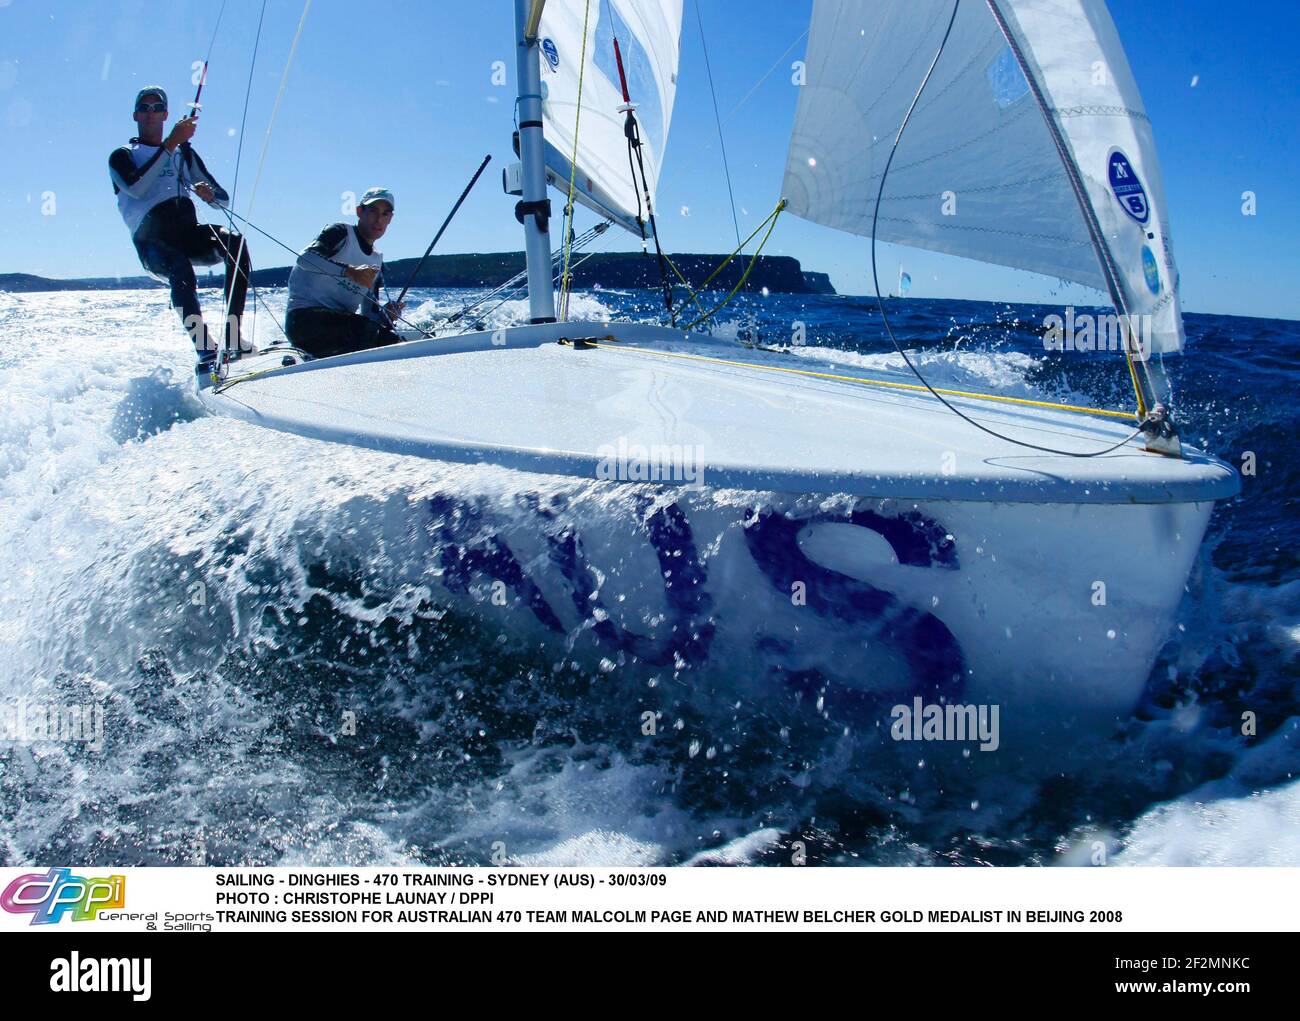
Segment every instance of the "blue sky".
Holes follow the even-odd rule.
[[[389,259],[420,254],[484,153],[494,162],[439,246],[441,252],[518,250],[522,236],[499,184],[499,166],[512,160],[509,144],[514,93],[511,0],[470,3],[442,0],[314,0],[269,147],[251,218],[296,247],[339,214],[341,193],[384,182],[398,195],[399,212],[383,246]],[[1300,66],[1293,49],[1300,27],[1300,3],[1271,0],[1227,7],[1219,0],[1114,0],[1110,5],[1156,130],[1187,310],[1300,318],[1300,198],[1294,161],[1300,149]],[[189,68],[206,54],[221,3],[127,0],[0,0],[0,269],[63,277],[140,272],[107,182],[106,155],[134,132],[129,109],[137,87],[156,82],[169,88],[174,112],[193,95]],[[806,27],[812,0],[700,0],[743,234],[749,232],[776,203],[797,93],[789,63],[802,56],[803,41],[781,57]],[[693,1],[686,0],[677,103],[658,200],[662,236],[669,251],[729,251],[735,242]],[[213,51],[197,148],[227,189],[234,183],[237,137],[260,0],[229,0]],[[1084,300],[1095,294],[1030,275],[953,258],[881,246],[885,278],[894,278],[901,257],[913,277],[913,295],[1021,300]],[[302,5],[301,0],[270,0],[253,85],[236,208],[245,213],[266,129]],[[767,251],[797,256],[806,269],[826,271],[841,293],[870,291],[867,241],[783,216]],[[255,264],[284,265],[288,254],[253,234]],[[501,59],[510,70],[508,85],[492,85],[492,64]],[[1256,193],[1258,215],[1242,216],[1241,194]],[[636,242],[610,232],[606,248],[634,248]],[[735,110],[775,61],[773,73]]]

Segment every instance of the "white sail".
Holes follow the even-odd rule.
[[[586,0],[548,0],[539,29],[547,173],[552,185],[567,195],[576,121],[579,134],[574,198],[637,233],[636,217],[647,218],[639,181],[634,182],[624,128],[623,97],[613,43],[617,39],[642,141],[641,153],[652,202],[660,173],[675,95],[683,0],[590,0],[585,66],[581,60]],[[582,72],[581,116],[578,121],[579,68]]]
[[[1149,121],[1114,25],[1102,0],[962,0],[949,40],[901,141],[884,189],[877,232],[879,239],[1051,275],[1106,290],[1128,315],[1151,315],[1151,348],[1158,352],[1178,350],[1184,342],[1178,288],[1160,171]],[[815,0],[806,59],[806,83],[801,89],[783,188],[791,210],[812,221],[869,237],[880,175],[903,118],[942,40],[955,0]]]

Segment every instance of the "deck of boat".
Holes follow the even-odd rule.
[[[614,458],[622,478],[797,493],[836,493],[909,499],[1051,503],[1179,503],[1223,499],[1238,491],[1238,476],[1226,465],[1186,446],[1183,460],[1145,452],[1137,440],[1099,458],[1043,453],[1000,440],[964,422],[927,392],[865,384],[867,379],[914,386],[915,377],[846,367],[811,357],[752,349],[648,325],[574,323],[529,327],[430,340],[281,368],[275,359],[260,359],[264,368],[201,395],[212,410],[304,436],[441,460],[487,462],[535,472],[607,478]],[[1016,439],[1078,454],[1107,448],[1134,432],[1132,422],[1058,410],[956,397],[949,399],[978,422]],[[595,338],[589,349],[557,341],[572,337]]]

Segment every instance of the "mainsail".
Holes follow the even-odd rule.
[[[961,0],[949,40],[906,130],[891,167],[880,204],[878,239],[1042,273],[1106,290],[1122,313],[1150,317],[1152,351],[1180,350],[1184,331],[1163,188],[1151,127],[1113,22],[1102,0]],[[792,211],[815,222],[869,237],[881,173],[901,123],[940,44],[956,0],[815,0],[801,93],[785,172],[784,194]]]
[[[548,0],[540,24],[541,71],[547,175],[553,185],[567,194],[574,143],[575,122],[578,126],[577,171],[574,177],[575,199],[638,234],[637,217],[647,218],[639,179],[634,181],[624,129],[623,97],[614,46],[617,37],[631,102],[635,105],[647,185],[653,199],[662,164],[676,89],[683,0],[590,0],[588,16],[588,0]],[[582,59],[584,18],[588,17],[585,63]],[[578,120],[579,71],[582,75],[581,116]]]

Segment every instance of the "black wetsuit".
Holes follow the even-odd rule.
[[[187,192],[197,182],[211,186],[217,206],[226,206],[230,199],[188,143],[180,145],[174,153],[132,139],[130,145],[115,150],[109,158],[110,174],[121,211],[131,233],[142,267],[171,286],[171,305],[178,310],[202,360],[213,358],[222,340],[210,336],[202,318],[194,266],[225,265],[225,304],[230,316],[224,327],[224,346],[233,353],[242,350],[240,328],[246,300],[250,263],[247,247],[239,233],[215,225],[198,222],[195,207]]]
[[[289,312],[286,318],[286,334],[294,345],[314,357],[319,358],[385,346],[400,342],[403,338],[390,327],[379,321],[369,319],[357,314],[322,308],[305,308]]]

